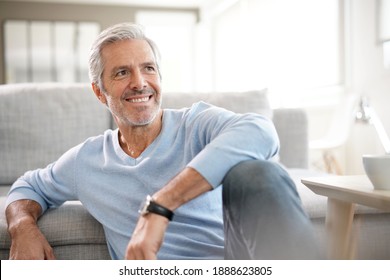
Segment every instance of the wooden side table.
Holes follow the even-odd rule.
[[[353,256],[353,249],[351,237],[352,224],[354,213],[354,204],[359,204],[388,211],[390,211],[390,191],[378,190],[374,190],[373,186],[366,175],[360,175],[356,176],[337,176],[317,177],[305,178],[301,180],[304,185],[311,189],[314,193],[328,197],[327,211],[326,216],[326,224],[328,236],[328,255],[329,259],[351,259]]]

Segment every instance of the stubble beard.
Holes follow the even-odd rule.
[[[125,124],[129,126],[136,127],[147,126],[153,123],[160,111],[161,107],[161,97],[157,100],[156,98],[154,101],[154,105],[155,105],[150,113],[145,112],[151,110],[148,106],[141,106],[137,108],[137,112],[128,112],[128,109],[125,108],[125,106],[118,106],[109,101],[107,106],[114,118],[119,120],[120,122]],[[155,93],[154,95],[155,99],[156,97]]]

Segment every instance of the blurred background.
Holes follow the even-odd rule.
[[[381,154],[385,152],[374,126],[364,121],[356,121],[355,117],[362,97],[375,110],[385,133],[390,134],[390,18],[390,0],[122,0],[44,0],[0,1],[0,84],[32,82],[89,82],[87,64],[90,45],[101,30],[115,23],[126,21],[139,23],[144,26],[148,35],[159,45],[162,57],[163,90],[184,94],[188,92],[206,92],[243,91],[267,88],[272,107],[302,107],[308,112],[311,146],[311,167],[339,174],[363,174],[361,155],[370,153]]]

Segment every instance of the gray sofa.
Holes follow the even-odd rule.
[[[65,151],[89,137],[100,134],[107,129],[115,127],[108,111],[97,100],[88,84],[65,84],[44,83],[40,84],[0,85],[0,196],[1,209],[0,218],[0,259],[8,259],[10,243],[4,212],[5,197],[12,183],[27,170],[43,167],[54,160]],[[253,92],[231,93],[195,94],[163,93],[163,108],[177,108],[188,106],[195,101],[202,100],[238,112],[257,112],[267,116],[273,120],[280,138],[281,149],[277,160],[286,167],[296,184],[304,206],[312,221],[318,237],[319,246],[325,258],[325,228],[326,198],[316,195],[300,183],[302,177],[314,176],[318,173],[308,169],[308,119],[303,109],[270,109],[265,91],[251,91]],[[100,224],[90,216],[79,202],[73,200],[56,209],[50,210],[39,219],[39,226],[53,247],[58,259],[109,259],[103,230]],[[356,259],[390,259],[390,214],[365,207],[357,207],[354,229],[356,242]]]

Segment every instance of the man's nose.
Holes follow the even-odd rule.
[[[146,81],[143,75],[140,70],[134,70],[131,76],[130,83],[131,90],[132,89],[137,90],[141,90],[147,86]]]

